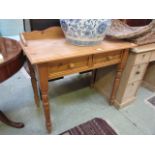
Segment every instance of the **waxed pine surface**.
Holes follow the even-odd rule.
[[[109,40],[105,39],[101,44],[93,46],[83,47],[73,45],[67,42],[65,38],[62,33],[62,31],[60,27],[52,27],[54,28],[49,28],[43,31],[39,31],[27,32],[22,34],[20,43],[24,51],[24,52],[29,59],[32,64],[35,64],[45,62],[53,61],[76,57],[84,56],[92,54],[105,53],[103,52],[115,51],[123,49],[126,49],[135,47],[136,45],[132,43],[119,40]]]

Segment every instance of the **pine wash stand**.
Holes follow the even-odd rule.
[[[127,42],[115,40],[105,40],[99,45],[84,47],[75,46],[70,44],[66,41],[63,33],[60,27],[52,27],[42,31],[35,31],[22,33],[20,36],[20,43],[24,52],[27,57],[27,59],[29,66],[31,78],[32,85],[34,92],[34,97],[36,105],[39,106],[39,101],[37,84],[36,79],[38,76],[39,85],[41,92],[42,101],[43,105],[46,124],[47,131],[50,133],[52,129],[52,125],[51,121],[49,104],[48,97],[48,80],[59,78],[70,74],[82,72],[92,70],[92,74],[91,85],[93,85],[95,77],[95,69],[108,66],[118,64],[117,70],[114,81],[110,99],[110,103],[113,104],[115,97],[116,92],[120,82],[121,75],[127,60],[128,54],[128,49],[135,47],[135,44]]]

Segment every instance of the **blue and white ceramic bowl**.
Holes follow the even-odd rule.
[[[67,40],[68,41],[73,44],[75,45],[82,46],[87,46],[94,45],[98,44],[102,42],[106,34],[107,29],[109,28],[111,24],[111,20],[109,19],[61,19],[60,22],[61,26]]]

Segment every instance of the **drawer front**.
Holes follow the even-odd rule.
[[[138,89],[141,83],[141,81],[135,81],[137,82],[133,82],[129,84],[128,85],[125,91],[124,96],[123,98],[127,98],[130,97],[135,96]]]
[[[121,51],[112,51],[114,52],[104,53],[94,55],[93,60],[94,67],[96,65],[110,64],[114,64],[117,63],[121,61]]]
[[[147,62],[146,64],[142,64],[134,66],[132,70],[129,78],[129,82],[138,81],[136,80],[141,80],[143,77],[147,67]]]
[[[89,66],[89,57],[87,56],[83,57],[81,57],[69,59],[64,60],[60,61],[53,62],[48,65],[49,74],[54,74],[61,73],[65,75],[65,72],[69,72],[68,73],[78,70],[79,69],[83,70],[81,69],[88,68]]]
[[[149,52],[145,53],[137,54],[135,62],[135,64],[140,64],[149,62],[150,56],[151,56],[151,52]]]
[[[151,56],[150,61],[155,61],[155,51],[153,51],[152,53],[151,51]]]

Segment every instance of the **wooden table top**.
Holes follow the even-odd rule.
[[[0,67],[3,66],[11,61],[17,57],[21,54],[22,50],[18,42],[17,40],[16,42],[16,40],[4,37],[0,37],[0,52],[2,55],[4,59],[4,60],[1,64],[0,62]]]
[[[23,54],[22,50],[19,43],[15,40],[9,38],[5,38],[1,37],[0,40],[0,52],[3,56],[4,57],[4,61],[0,63],[0,83],[4,81],[10,77],[18,71],[22,66],[25,60],[25,58]]]
[[[73,45],[67,42],[62,31],[60,27],[53,27],[47,29],[43,31],[40,31],[26,32],[21,35],[21,39],[20,43],[26,55],[32,64],[36,64],[48,62],[70,58],[84,56],[92,54],[102,53],[106,52],[119,50],[131,48],[136,47],[136,44],[135,44],[128,42],[117,40],[109,40],[105,39],[101,44],[93,46],[82,47]]]
[[[155,49],[155,43],[150,43],[152,44],[149,44],[138,46],[132,49],[132,52],[136,53],[140,53],[148,51],[154,51]]]

